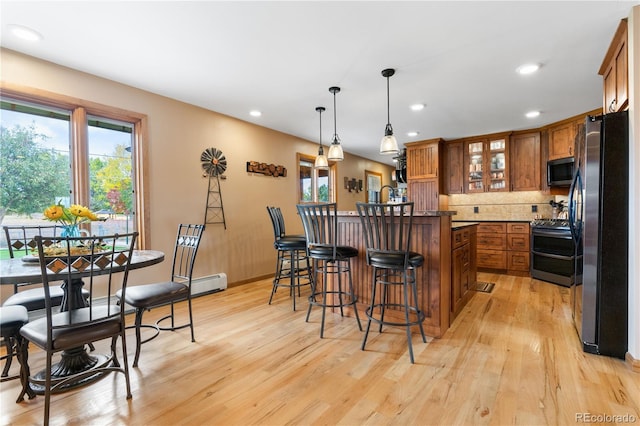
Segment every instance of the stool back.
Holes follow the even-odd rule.
[[[373,259],[383,259],[392,256],[401,261],[401,265],[404,269],[408,267],[410,252],[412,224],[414,203],[412,202],[398,204],[366,203],[357,202],[356,206],[363,228],[363,235],[365,242],[367,263],[371,265]]]
[[[281,212],[279,214],[280,208],[267,206],[266,207],[272,223],[274,234],[274,242],[276,242],[285,235],[284,226],[284,219],[280,220]]]
[[[322,204],[300,204],[296,206],[303,224],[307,245],[307,251],[310,257],[314,257],[321,256],[336,259],[338,240],[337,203],[324,203]]]

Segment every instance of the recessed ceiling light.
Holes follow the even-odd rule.
[[[20,39],[28,41],[32,41],[32,42],[41,40],[43,38],[41,34],[34,30],[30,28],[24,26],[12,24],[8,26],[12,34]]]
[[[254,117],[260,117],[262,115],[261,111],[256,110],[252,110],[251,112],[250,110],[250,115]]]
[[[414,104],[410,106],[411,110],[416,111],[420,111],[424,109],[425,108],[425,104]]]
[[[540,68],[539,64],[532,63],[534,64],[524,64],[520,66],[516,69],[517,72],[522,75],[526,75],[534,73]]]
[[[416,131],[412,131],[407,133],[407,136],[412,137],[414,137],[418,135],[420,133]]]
[[[540,111],[531,111],[529,112],[528,112],[524,115],[528,118],[534,118],[539,116],[540,115]]]

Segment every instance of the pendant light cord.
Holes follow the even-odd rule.
[[[333,94],[334,112],[334,142],[337,138],[337,131],[336,112],[336,93],[334,90]]]
[[[322,116],[322,110],[319,110],[319,135],[320,139],[319,140],[321,149],[322,147]]]
[[[389,127],[390,123],[390,103],[389,96],[390,98],[389,83],[389,76],[387,76],[387,110],[388,120],[387,124]]]

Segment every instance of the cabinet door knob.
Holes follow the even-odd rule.
[[[616,98],[614,98],[611,102],[609,106],[609,112],[615,112],[615,108],[614,106],[616,103]]]

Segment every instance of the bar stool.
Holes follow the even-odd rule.
[[[290,295],[292,298],[293,310],[296,311],[296,287],[299,298],[301,295],[301,285],[310,285],[312,280],[311,267],[306,254],[306,240],[304,235],[286,235],[285,231],[284,218],[279,207],[266,207],[273,225],[274,235],[274,246],[277,251],[276,271],[273,281],[273,285],[269,301],[270,305],[278,287],[288,287]]]
[[[7,348],[7,354],[2,357],[7,357],[7,363],[2,381],[13,379],[19,377],[22,385],[22,389],[16,401],[18,403],[23,401],[26,394],[32,400],[36,395],[29,385],[28,379],[30,374],[29,368],[27,363],[28,351],[28,342],[20,334],[20,328],[24,325],[28,323],[28,311],[24,306],[18,305],[0,306],[0,334]],[[11,364],[11,357],[15,355],[20,365],[20,376],[7,377],[8,369]]]
[[[327,203],[325,204],[305,204],[297,205],[297,209],[303,223],[307,246],[307,255],[313,259],[313,268],[315,276],[312,283],[312,294],[309,298],[309,305],[306,318],[307,323],[313,305],[322,307],[322,318],[320,335],[323,339],[326,309],[339,307],[341,316],[344,316],[343,307],[352,305],[360,332],[362,328],[356,305],[357,298],[353,290],[350,263],[350,259],[358,256],[358,251],[354,247],[338,245],[338,225],[336,211],[336,203]],[[328,289],[327,281],[329,274],[336,275],[337,279],[333,281],[333,289]],[[348,289],[343,289],[342,280],[342,273],[347,273],[348,281]],[[322,274],[322,281],[318,280],[318,274]],[[322,290],[317,287],[320,282],[322,283]],[[331,299],[327,299],[327,295],[331,295]],[[337,280],[337,287],[334,285]]]
[[[366,254],[367,264],[373,267],[371,302],[365,311],[368,321],[361,349],[364,350],[372,321],[378,323],[380,333],[383,325],[402,326],[406,328],[410,360],[414,364],[411,327],[418,325],[423,342],[427,343],[422,324],[425,318],[424,313],[419,309],[415,275],[415,268],[422,266],[425,258],[420,254],[410,251],[414,203],[391,204],[367,203],[357,202],[356,206],[362,225],[367,253]],[[404,313],[404,321],[397,318],[385,319],[386,308]],[[401,287],[402,295],[398,297],[402,303],[395,303],[390,296],[390,289]],[[375,301],[378,283],[381,287],[379,301]]]

